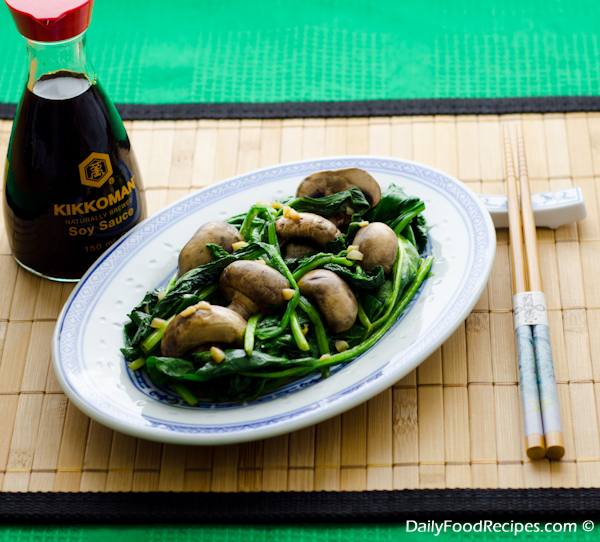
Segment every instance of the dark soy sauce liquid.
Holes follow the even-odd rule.
[[[4,206],[7,231],[14,257],[23,265],[37,273],[51,278],[71,280],[80,278],[91,264],[115,241],[145,217],[145,202],[137,162],[119,115],[99,84],[91,84],[84,75],[68,71],[59,71],[42,77],[35,84],[32,92],[27,87],[17,112],[7,158]]]

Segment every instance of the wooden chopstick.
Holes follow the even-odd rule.
[[[529,458],[534,459],[540,459],[544,457],[546,452],[543,434],[543,429],[537,379],[532,329],[530,325],[519,325],[515,324],[516,336],[518,351],[519,369],[526,451]],[[527,281],[523,245],[520,209],[510,136],[507,126],[504,130],[504,152],[509,214],[509,229],[514,290],[513,307],[517,313],[517,300],[527,292]]]
[[[535,309],[539,311],[543,310],[543,316],[538,316],[542,323],[532,323],[535,356],[538,379],[538,386],[541,403],[542,422],[546,447],[546,457],[556,459],[562,458],[565,452],[561,420],[549,333],[538,252],[536,231],[528,176],[524,142],[520,129],[517,134],[518,161],[519,167],[519,179],[521,195],[521,210],[526,256],[528,284],[528,291],[541,294],[533,294],[539,298],[534,301]]]

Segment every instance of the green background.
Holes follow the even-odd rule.
[[[331,101],[373,99],[598,95],[600,82],[600,2],[596,0],[263,0],[96,0],[88,44],[98,75],[115,102],[128,103]],[[18,35],[6,6],[0,6],[0,102],[17,102],[23,86],[26,55],[22,38]]]
[[[521,533],[517,536],[511,533],[441,533],[438,537],[431,533],[407,532],[403,524],[341,525],[243,526],[192,526],[170,525],[106,527],[94,526],[68,527],[40,526],[36,527],[0,527],[0,542],[6,542],[64,542],[218,542],[284,542],[288,541],[301,542],[385,542],[389,541],[430,542],[464,542],[468,541],[495,542],[521,541],[526,542],[564,541],[591,542],[598,539],[599,524],[593,531],[584,532],[580,522],[576,533]],[[472,522],[478,521],[474,517]]]

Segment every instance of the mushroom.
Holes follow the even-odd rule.
[[[247,320],[260,310],[267,314],[272,313],[268,306],[273,305],[283,305],[286,301],[281,291],[290,288],[289,282],[280,272],[266,265],[261,264],[255,261],[239,260],[227,266],[223,271],[220,278],[220,286],[225,297],[231,302],[228,308],[236,312]]]
[[[326,196],[349,189],[353,187],[357,187],[362,191],[372,208],[376,206],[381,199],[381,190],[376,180],[364,170],[357,168],[351,168],[342,170],[328,171],[322,171],[313,174],[303,180],[298,187],[296,197],[305,197],[318,198]]]
[[[339,276],[332,272],[324,269],[316,269],[305,274],[297,283],[301,293],[315,301],[325,316],[329,328],[334,334],[349,330],[353,325],[357,317],[358,307],[356,299],[350,288]]]
[[[312,244],[301,239],[296,239],[286,243],[284,248],[285,248],[285,258],[288,259],[292,258],[297,259],[304,257],[308,253],[317,251],[316,247],[312,245]]]
[[[295,219],[291,218],[281,217],[275,222],[275,226],[277,234],[281,240],[296,238],[311,239],[323,248],[328,241],[333,241],[342,234],[338,228],[328,220],[318,215],[311,213],[299,213],[299,218]]]
[[[208,263],[213,260],[212,252],[205,245],[209,243],[221,246],[228,254],[233,252],[232,244],[244,240],[237,229],[233,226],[224,222],[209,222],[200,227],[180,252],[178,266],[178,277],[180,277],[195,267]]]
[[[238,347],[243,344],[246,322],[241,316],[234,311],[217,305],[213,305],[208,309],[198,309],[188,316],[184,316],[185,311],[177,316],[168,326],[161,341],[161,355],[169,357],[181,357],[191,350],[206,344],[224,343],[233,347]]]
[[[398,247],[398,239],[395,233],[390,227],[383,223],[379,222],[373,222],[364,227],[359,229],[354,238],[352,245],[357,246],[359,251],[363,254],[363,259],[358,263],[364,270],[370,270],[379,265],[383,267],[384,273],[387,277],[391,272],[397,255]]]

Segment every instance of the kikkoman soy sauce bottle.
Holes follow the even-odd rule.
[[[145,217],[145,201],[138,166],[121,118],[100,84],[86,53],[85,33],[91,20],[93,0],[6,0],[19,32],[26,38],[29,66],[25,89],[16,114],[8,150],[5,178],[4,205],[6,228],[13,254],[18,263],[33,273],[55,280],[76,282],[105,250]]]

